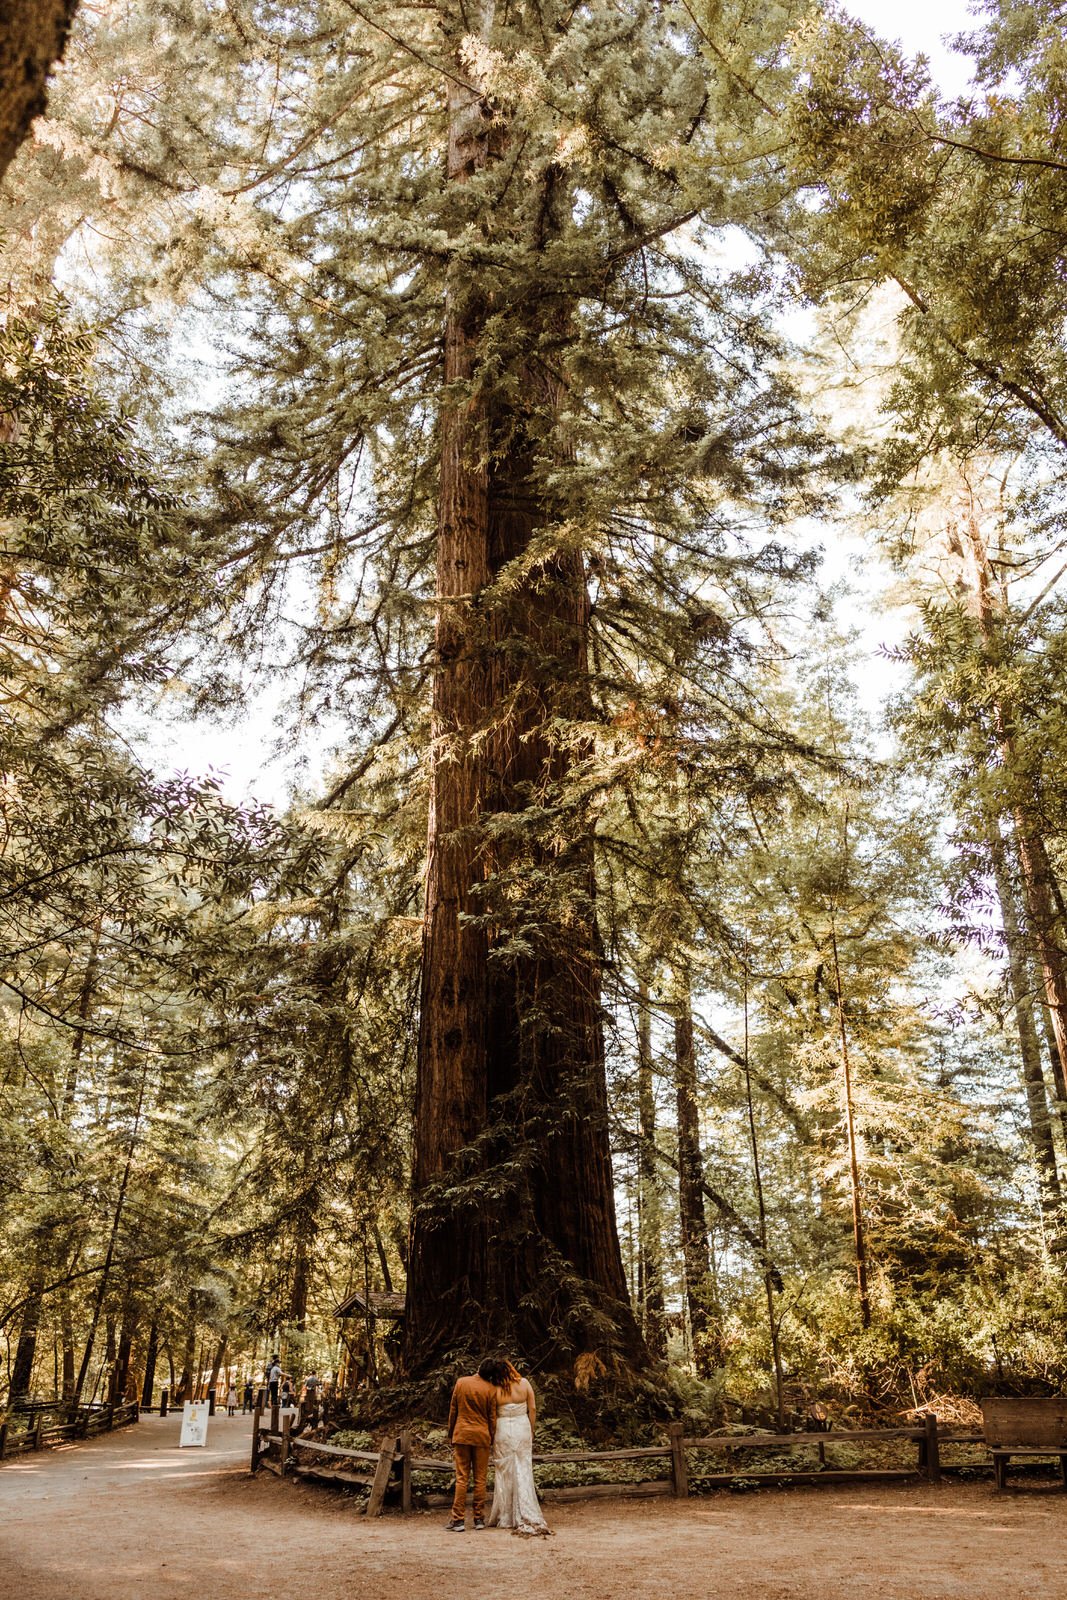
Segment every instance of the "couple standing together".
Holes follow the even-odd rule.
[[[533,1388],[507,1359],[483,1360],[476,1376],[465,1376],[456,1381],[451,1400],[448,1433],[455,1464],[456,1486],[448,1532],[464,1532],[467,1487],[473,1475],[474,1530],[485,1528],[486,1476],[491,1453],[494,1467],[494,1497],[487,1525],[507,1528],[522,1534],[547,1535],[550,1531],[542,1515],[534,1483],[532,1453],[536,1406]]]

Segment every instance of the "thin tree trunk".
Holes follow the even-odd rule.
[[[640,1140],[637,1157],[640,1233],[639,1256],[641,1271],[640,1302],[642,1314],[642,1329],[649,1352],[655,1359],[662,1360],[666,1355],[660,1193],[661,1185],[655,1157],[656,1112],[651,1041],[651,1010],[647,983],[642,976],[638,982],[638,1103]]]
[[[116,1334],[115,1319],[113,1314],[108,1314],[105,1320],[105,1346],[101,1374],[106,1372],[108,1376],[107,1398],[111,1399],[116,1360]]]
[[[779,1328],[774,1302],[775,1283],[768,1265],[768,1228],[752,1088],[752,1076],[750,1072],[748,974],[747,955],[744,976],[744,1046],[743,1051],[746,1100],[753,1167],[753,1176],[757,1199],[759,1225],[764,1267],[763,1276],[768,1315],[769,1336],[775,1380],[777,1423],[784,1430],[785,1424],[784,1380],[780,1349]]]
[[[99,969],[99,951],[102,929],[102,913],[98,913],[94,921],[89,953],[76,1008],[76,1013],[82,1025],[88,1022],[95,996]],[[79,1068],[86,1036],[85,1026],[78,1026],[73,1033],[62,1105],[60,1113],[69,1115],[73,1108],[77,1093]]]
[[[679,1207],[685,1294],[692,1336],[694,1360],[699,1373],[709,1373],[715,1365],[709,1348],[710,1316],[710,1258],[703,1190],[703,1164],[700,1140],[698,1088],[689,974],[682,967],[676,970],[679,991],[674,1010],[675,1069],[679,1168]]]
[[[29,1399],[35,1360],[42,1303],[43,1279],[39,1273],[30,1285],[23,1311],[9,1386],[10,1403],[15,1404]]]
[[[1060,1078],[1067,1078],[1067,976],[1051,885],[1051,870],[1045,845],[1029,805],[1018,804],[1015,811],[1016,839],[1030,924],[1033,929],[1045,993],[1045,999],[1052,1028]]]
[[[855,1264],[862,1326],[866,1329],[872,1324],[868,1285],[866,1240],[861,1192],[857,1134],[855,1124],[851,1069],[845,1014],[845,1008],[835,922],[831,911],[830,925],[842,1065],[843,1089],[850,1177]]]
[[[1055,1034],[1050,1013],[1043,997],[1040,1009],[1042,1036],[1054,1087],[1054,1101],[1064,1135],[1067,1144],[1067,1083],[1059,1057]]]
[[[195,1397],[192,1391],[192,1369],[197,1358],[197,1323],[191,1322],[186,1334],[186,1347],[182,1350],[181,1367],[181,1375],[178,1380],[178,1389],[174,1390],[174,1366],[171,1362],[171,1390],[174,1396],[174,1402],[180,1404]]]
[[[216,1350],[211,1369],[208,1385],[208,1390],[217,1389],[219,1374],[225,1358],[227,1345],[227,1339],[223,1336]]]
[[[133,1346],[137,1325],[137,1314],[129,1308],[124,1314],[120,1330],[116,1355],[113,1367],[109,1398],[114,1404],[119,1405],[125,1401],[129,1384]]]
[[[149,1329],[145,1358],[145,1367],[141,1395],[141,1406],[146,1409],[151,1409],[158,1352],[158,1325],[154,1319]]]
[[[72,1398],[72,1403],[76,1408],[80,1402],[92,1354],[98,1322],[107,1292],[137,1144],[148,1078],[148,1060],[146,1056],[142,1071],[136,1109],[105,1256],[92,1306],[91,1318],[82,1360]]]
[[[206,1334],[200,1341],[199,1350],[194,1357],[194,1368],[192,1376],[192,1387],[191,1398],[198,1402],[204,1400],[204,1384],[203,1379],[206,1355]]]
[[[12,1372],[10,1395],[13,1402],[25,1399],[29,1394],[35,1357],[42,1302],[43,1272],[40,1267],[43,1252],[37,1250],[38,1267],[35,1271],[21,1325]],[[84,1042],[84,1030],[78,1028],[73,1037],[64,1091],[55,1107],[55,1119],[62,1122],[71,1112],[76,1090],[78,1065]],[[82,1022],[87,1018],[94,989],[102,918],[98,916],[95,922],[89,957],[77,1005],[77,1013]]]
[[[393,1283],[386,1252],[377,1221],[373,1221],[371,1225],[373,1238],[381,1271],[384,1291],[390,1294],[394,1292]]]
[[[1060,1189],[1052,1127],[1031,996],[1026,950],[1004,843],[996,817],[987,814],[987,837],[1004,931],[1011,991],[1016,1017],[1024,1090],[1026,1095],[1031,1137],[1040,1181],[1043,1210],[1049,1215],[1059,1205]]]
[[[290,1314],[290,1320],[302,1331],[306,1328],[309,1282],[309,1267],[307,1229],[309,1224],[298,1224],[299,1230],[296,1242]]]
[[[74,1334],[73,1321],[68,1290],[64,1289],[58,1292],[60,1325],[62,1345],[62,1400],[68,1404],[73,1404],[76,1379]]]
[[[1056,1083],[1067,1081],[1067,976],[1062,939],[1064,930],[1058,916],[1059,889],[1050,863],[1032,785],[1018,754],[1014,736],[1014,707],[1001,696],[994,703],[1000,753],[1009,782],[1010,806],[1029,928],[1033,938],[1055,1042]],[[977,609],[985,653],[991,670],[1000,664],[1003,654],[1003,623],[1006,606],[990,562],[984,535],[973,510],[965,522],[974,569]]]

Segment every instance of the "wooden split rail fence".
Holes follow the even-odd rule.
[[[939,1428],[936,1417],[928,1414],[921,1426],[881,1429],[686,1437],[681,1423],[671,1424],[666,1444],[599,1451],[587,1450],[534,1452],[534,1464],[602,1465],[622,1462],[665,1461],[669,1473],[664,1477],[636,1483],[602,1483],[543,1489],[542,1498],[555,1501],[602,1497],[689,1496],[691,1476],[705,1486],[744,1483],[785,1484],[799,1482],[837,1483],[906,1480],[920,1476],[935,1484],[941,1481],[941,1446],[983,1443],[983,1433]],[[257,1410],[253,1420],[251,1473],[265,1468],[282,1477],[291,1475],[349,1487],[369,1488],[366,1515],[381,1515],[389,1489],[398,1487],[401,1510],[408,1513],[413,1507],[412,1477],[416,1473],[436,1473],[450,1479],[455,1473],[451,1461],[416,1454],[408,1432],[386,1438],[377,1451],[343,1448],[294,1434],[290,1415],[278,1421],[277,1410],[266,1418]],[[911,1442],[918,1447],[914,1468],[838,1469],[825,1467],[825,1450],[829,1444]],[[719,1454],[789,1451],[815,1447],[819,1456],[818,1470],[747,1470],[743,1467],[715,1472],[691,1469],[690,1458],[697,1453]],[[450,1503],[450,1496],[434,1494],[418,1496],[423,1507]]]
[[[35,1405],[11,1414],[0,1425],[0,1461],[31,1451],[39,1450],[58,1443],[88,1438],[137,1421],[141,1410],[136,1402],[119,1405],[104,1404],[78,1407],[75,1411],[61,1405]],[[14,1425],[19,1421],[26,1423],[20,1429]]]

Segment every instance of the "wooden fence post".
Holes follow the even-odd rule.
[[[676,1498],[688,1498],[688,1473],[683,1441],[684,1429],[682,1422],[670,1423],[669,1431],[673,1493]]]
[[[0,1427],[0,1462],[5,1458],[8,1430],[8,1424],[6,1420]]]
[[[257,1404],[253,1414],[250,1471],[253,1476],[257,1473],[259,1464],[259,1438],[261,1423],[261,1407]]]
[[[109,1402],[108,1408],[107,1423],[107,1431],[113,1431],[115,1424],[115,1413],[116,1407],[114,1397]]]
[[[368,1517],[381,1515],[384,1507],[384,1499],[393,1468],[395,1455],[399,1441],[395,1438],[383,1441],[365,1512]]]
[[[279,1476],[284,1477],[286,1473],[290,1448],[290,1435],[292,1423],[292,1416],[288,1412],[282,1420]]]
[[[167,1386],[163,1386],[161,1391],[160,1406],[160,1414],[161,1418],[165,1418],[168,1413],[169,1390]]]
[[[925,1433],[925,1464],[928,1481],[932,1484],[940,1484],[941,1474],[937,1415],[932,1412],[927,1412],[924,1419]]]
[[[399,1447],[402,1454],[401,1471],[401,1509],[404,1514],[410,1514],[412,1510],[412,1470],[411,1466],[412,1450],[412,1443],[410,1431],[404,1430],[399,1437]]]
[[[273,1404],[270,1409],[270,1432],[276,1435],[279,1431],[279,1408],[278,1404]]]
[[[42,1447],[43,1421],[43,1413],[39,1413],[37,1419],[34,1429],[34,1436],[33,1449],[38,1452]]]

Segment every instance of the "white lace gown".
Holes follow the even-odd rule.
[[[534,1480],[532,1454],[532,1434],[525,1403],[507,1403],[499,1407],[493,1456],[494,1478],[494,1494],[488,1524],[532,1535],[547,1535],[550,1531],[540,1509]]]

